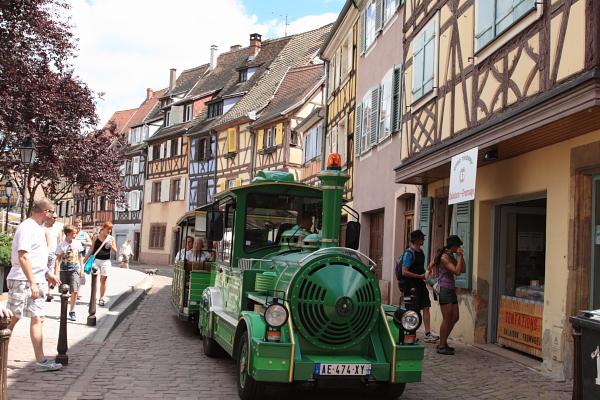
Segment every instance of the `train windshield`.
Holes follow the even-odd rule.
[[[298,235],[318,232],[321,228],[322,198],[285,194],[251,193],[247,196],[246,217],[244,240],[244,250],[249,253],[270,247],[279,246],[282,234],[288,230],[297,229]]]

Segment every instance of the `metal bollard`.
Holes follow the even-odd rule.
[[[11,317],[2,317],[0,320],[0,362],[2,370],[0,377],[0,400],[4,400],[7,399],[7,371],[8,349],[8,345],[10,337],[12,332],[7,327],[11,321]]]
[[[58,354],[55,358],[56,362],[60,363],[65,366],[68,365],[68,355],[66,354],[68,349],[67,336],[67,313],[69,300],[71,295],[68,293],[70,288],[68,284],[62,284],[59,288],[61,301],[61,305],[60,324],[57,348]]]
[[[95,265],[92,269],[91,278],[91,294],[89,306],[89,314],[87,320],[87,326],[96,326],[96,295],[98,275],[98,269]]]

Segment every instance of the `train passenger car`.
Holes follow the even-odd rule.
[[[406,383],[420,381],[424,347],[415,343],[414,334],[421,321],[418,312],[381,304],[381,294],[374,273],[375,263],[356,250],[359,226],[356,222],[349,223],[345,243],[350,247],[341,247],[339,238],[343,187],[349,176],[338,168],[340,156],[332,155],[328,169],[320,173],[321,189],[295,182],[291,174],[275,171],[263,171],[248,185],[232,188],[217,195],[211,209],[206,212],[206,237],[215,243],[215,258],[209,274],[212,283],[203,291],[198,310],[198,324],[205,354],[210,357],[226,354],[237,360],[237,385],[241,400],[262,399],[267,382],[299,383],[330,387],[355,385],[372,389],[377,399],[395,399],[403,393]],[[190,280],[190,293],[194,288]]]

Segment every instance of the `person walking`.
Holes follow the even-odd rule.
[[[431,301],[429,295],[429,291],[425,283],[425,256],[421,248],[424,243],[425,236],[421,230],[415,230],[410,233],[410,238],[411,246],[407,248],[399,262],[401,267],[401,276],[398,282],[400,289],[404,295],[410,295],[412,288],[416,289],[416,301],[417,299],[416,309],[422,312],[425,331],[424,341],[430,343],[437,341],[440,337],[431,333],[430,324],[430,313]]]
[[[13,238],[11,260],[12,267],[7,277],[7,281],[9,290],[7,306],[14,315],[7,328],[12,331],[19,320],[25,316],[30,318],[30,335],[36,360],[36,371],[40,372],[60,370],[63,365],[47,359],[44,354],[43,343],[43,325],[45,313],[45,299],[48,292],[46,278],[51,285],[59,285],[60,281],[47,266],[48,260],[48,249],[45,232],[41,225],[51,220],[54,212],[54,204],[48,199],[44,197],[35,200],[31,217],[22,222],[19,226]]]
[[[76,235],[74,240],[81,242],[82,251],[81,253],[82,257],[85,257],[89,248],[93,245],[89,234],[82,229],[82,220],[77,218],[74,222],[74,225],[77,231],[77,235]],[[80,277],[77,299],[81,299],[81,295],[83,287],[86,283],[86,277],[84,272]]]
[[[459,310],[454,276],[460,275],[466,271],[466,267],[462,247],[463,243],[457,235],[450,235],[446,241],[446,246],[439,249],[433,262],[438,266],[439,281],[438,282],[440,287],[439,302],[443,320],[440,327],[440,341],[436,350],[438,354],[450,355],[454,355],[454,348],[448,346],[447,340],[453,328],[459,319]],[[458,258],[453,257],[455,253]]]
[[[82,253],[81,248],[81,242],[74,240],[78,230],[72,225],[66,225],[64,228],[65,240],[56,246],[56,254],[58,258],[56,260],[56,267],[60,272],[60,280],[69,284],[71,296],[70,297],[70,310],[68,314],[69,320],[75,321],[76,317],[75,308],[80,278],[83,273]]]
[[[115,238],[109,234],[112,232],[113,225],[110,221],[106,221],[97,235],[92,238],[93,245],[83,262],[84,266],[91,254],[96,254],[94,264],[100,272],[100,295],[98,305],[103,306],[105,305],[105,301],[104,297],[107,287],[107,280],[110,273],[111,266],[110,253],[117,253],[116,242]]]
[[[124,268],[128,269],[129,267],[129,260],[132,255],[133,257],[133,252],[130,245],[131,241],[130,239],[127,239],[123,245],[121,247],[119,253],[120,264],[120,268]]]

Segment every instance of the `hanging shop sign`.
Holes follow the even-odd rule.
[[[478,147],[476,147],[452,157],[450,181],[449,198],[448,204],[453,204],[460,203],[465,201],[474,200],[475,196],[475,191],[477,167],[477,163]]]

